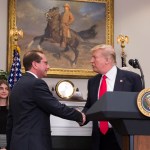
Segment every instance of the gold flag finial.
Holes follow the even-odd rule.
[[[124,50],[125,46],[125,42],[126,43],[128,44],[129,40],[128,36],[120,34],[117,38],[117,43],[120,44],[122,49],[121,52],[122,66],[122,67],[126,67],[127,66],[126,63],[126,55]]]
[[[15,45],[19,45],[17,43],[20,37],[23,38],[23,33],[22,29],[18,30],[16,26],[15,28],[11,29],[10,30],[10,37],[12,37],[14,44]]]

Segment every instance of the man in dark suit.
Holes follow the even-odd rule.
[[[131,72],[119,69],[116,65],[116,55],[113,47],[109,45],[107,45],[101,44],[103,45],[99,45],[95,46],[91,51],[92,53],[91,63],[94,71],[99,74],[88,80],[88,92],[87,101],[83,110],[83,112],[86,112],[99,98],[98,93],[100,92],[100,88],[103,76],[107,76],[106,81],[107,87],[106,91],[125,91],[138,92],[142,90],[142,85],[141,78],[138,74]],[[93,121],[92,140],[92,150],[119,150],[121,149],[116,139],[116,134],[113,129],[110,123],[106,123],[108,124],[108,130],[105,134],[101,133],[100,129],[99,127],[101,122],[95,121]],[[119,140],[121,140],[120,137]]]
[[[39,50],[33,50],[27,52],[24,56],[23,60],[23,64],[26,72],[16,84],[13,88],[10,95],[10,103],[7,127],[7,149],[10,150],[52,150],[51,138],[50,119],[49,121],[50,114],[66,119],[75,121],[81,124],[85,122],[85,115],[75,109],[67,107],[66,105],[62,104],[53,96],[44,80],[39,79],[46,76],[49,66],[46,58],[43,52]]]

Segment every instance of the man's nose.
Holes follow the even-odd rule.
[[[49,63],[47,66],[48,70],[50,67]]]

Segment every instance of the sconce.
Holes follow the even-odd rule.
[[[23,33],[22,29],[20,30],[16,29],[18,28],[16,27],[12,29],[10,29],[10,37],[12,37],[14,41],[14,45],[17,45],[17,43],[19,39],[19,37],[23,38]]]
[[[120,34],[117,38],[117,43],[121,45],[122,50],[121,54],[122,62],[122,67],[126,67],[127,66],[126,63],[126,55],[124,51],[125,45],[126,42],[128,45],[129,40],[128,36]]]

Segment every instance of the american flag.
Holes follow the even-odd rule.
[[[11,67],[10,74],[8,78],[8,82],[11,89],[12,89],[15,83],[19,80],[22,75],[21,68],[21,64],[20,57],[19,53],[17,49],[14,49],[13,54],[13,62]]]

